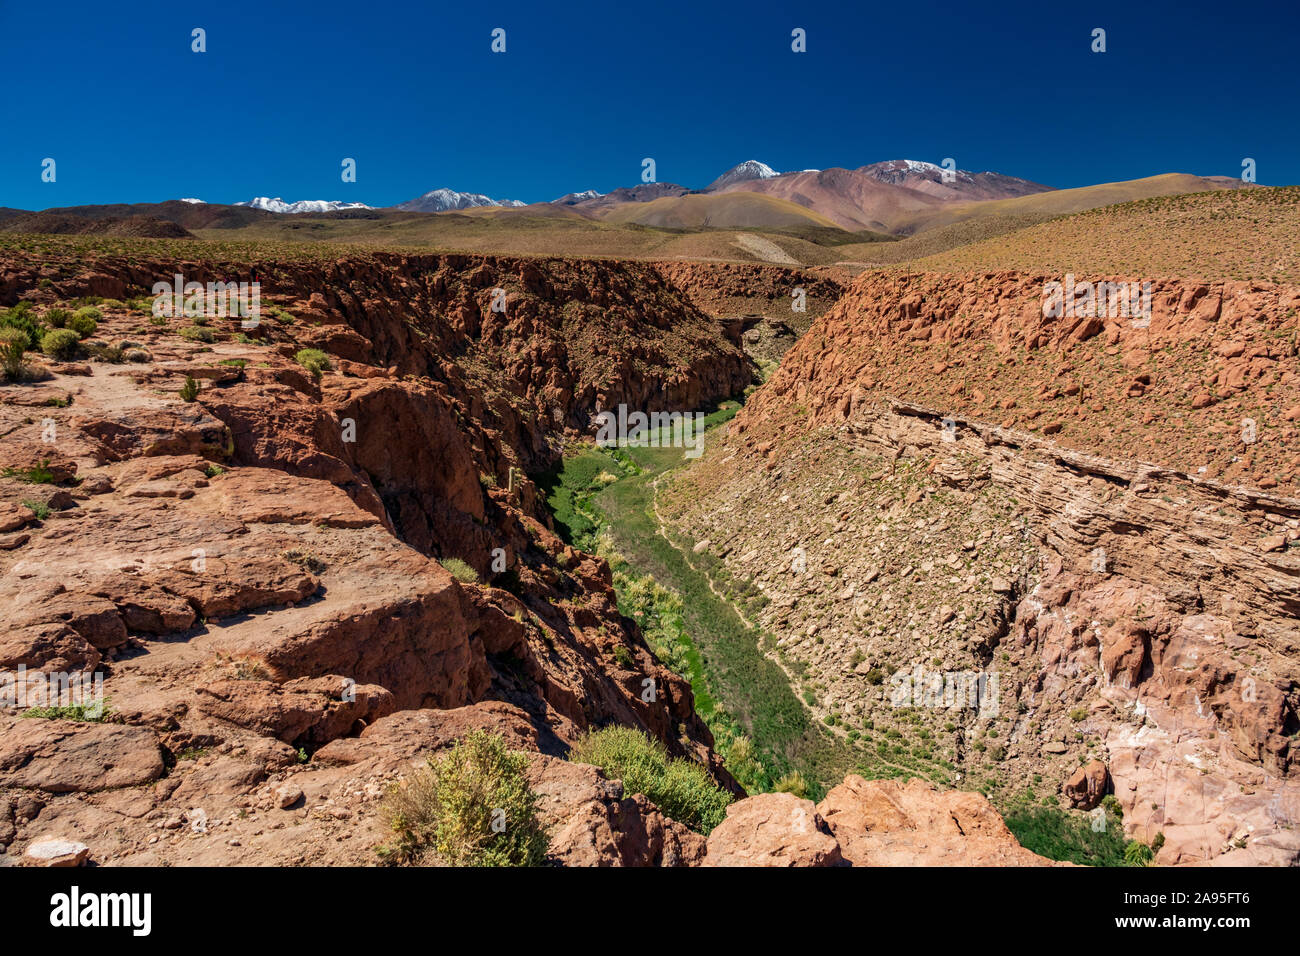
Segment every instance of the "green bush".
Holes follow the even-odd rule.
[[[80,338],[84,339],[94,334],[98,326],[98,321],[102,314],[94,307],[87,307],[79,310],[66,319],[66,327],[76,333]]]
[[[15,328],[25,333],[31,343],[40,341],[42,334],[42,330],[33,313],[30,304],[26,302],[21,302],[6,310],[0,310],[0,327]]]
[[[331,370],[332,365],[328,356],[322,350],[311,348],[298,350],[295,357],[297,362],[311,373],[315,379],[319,380],[323,372]]]
[[[528,755],[508,748],[502,736],[478,729],[471,732],[440,758],[429,757],[426,765],[389,791],[383,806],[384,815],[398,842],[384,853],[401,862],[434,862],[452,866],[537,866],[544,863],[548,840],[536,814],[536,798],[527,781]]]
[[[187,340],[211,343],[215,341],[215,334],[211,329],[198,326],[190,326],[179,329],[179,334]]]
[[[15,379],[21,377],[24,366],[23,357],[31,342],[26,333],[17,328],[7,327],[0,327],[0,362],[3,366],[4,373],[8,378]]]
[[[596,765],[608,778],[621,780],[627,794],[643,793],[667,816],[706,835],[723,820],[732,795],[716,786],[703,766],[684,759],[669,759],[665,747],[635,729],[617,725],[586,733],[573,745],[569,760]]]
[[[49,357],[65,361],[74,357],[77,353],[80,339],[75,331],[68,329],[55,329],[45,333],[41,340],[41,351]]]
[[[200,387],[198,382],[191,376],[186,376],[185,380],[179,391],[179,395],[182,400],[186,402],[191,402],[195,401],[200,392]]]
[[[51,509],[47,503],[28,499],[22,499],[21,504],[33,512],[37,520],[43,521],[49,517]]]
[[[441,559],[439,563],[458,580],[464,583],[479,583],[479,576],[476,570],[466,562],[459,558]]]
[[[773,786],[773,792],[786,792],[791,793],[801,798],[807,798],[809,788],[806,779],[797,771],[791,771],[777,780]]]
[[[67,326],[68,320],[72,317],[72,313],[67,309],[58,307],[54,307],[49,309],[44,313],[43,320],[50,328],[63,328]]]
[[[1144,867],[1149,865],[1155,857],[1151,847],[1134,839],[1127,843],[1124,850],[1124,857],[1127,865],[1137,867]]]

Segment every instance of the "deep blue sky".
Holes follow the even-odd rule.
[[[609,189],[638,182],[642,157],[656,158],[659,179],[699,187],[742,159],[757,158],[781,170],[859,165],[889,158],[955,159],[962,169],[990,169],[1062,188],[1169,172],[1239,175],[1243,156],[1256,159],[1261,184],[1300,183],[1300,81],[1297,72],[1298,3],[1136,3],[804,2],[454,3],[365,0],[71,3],[0,0],[4,95],[0,99],[0,205],[28,208],[191,197],[229,203],[260,195],[392,204],[440,186],[535,202],[583,188]],[[338,176],[343,156],[358,160],[358,182],[344,185]],[[1092,28],[1106,28],[1108,53],[1090,53]],[[807,29],[808,53],[790,52],[792,28]],[[206,28],[208,52],[190,52],[190,30]],[[507,29],[507,53],[490,53],[490,31]],[[42,158],[57,160],[57,183],[40,182]]]

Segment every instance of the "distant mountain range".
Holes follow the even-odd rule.
[[[866,241],[907,236],[975,219],[1016,216],[1033,221],[1134,199],[1241,186],[1240,180],[1179,174],[1062,190],[995,172],[972,172],[915,160],[891,160],[849,169],[834,167],[783,172],[752,158],[731,167],[702,189],[669,182],[642,183],[602,193],[592,189],[571,192],[549,202],[533,203],[441,188],[387,208],[336,200],[286,200],[264,196],[233,204],[210,204],[192,197],[155,204],[115,204],[45,210],[60,217],[35,219],[25,210],[0,209],[0,231],[74,231],[88,229],[171,235],[169,226],[140,222],[141,217],[179,225],[182,230],[239,229],[291,215],[376,220],[444,213],[480,218],[520,217],[571,220],[684,231],[746,229],[787,233],[816,241],[841,242],[847,231]],[[119,219],[120,223],[84,225],[84,220]]]
[[[895,160],[854,169],[804,170],[782,173],[759,160],[746,160],[723,173],[701,191],[673,183],[646,183],[602,193],[592,189],[570,192],[549,204],[578,208],[600,217],[625,204],[647,203],[691,195],[708,195],[740,190],[762,193],[803,206],[821,218],[848,230],[888,229],[887,216],[877,215],[878,207],[909,209],[949,200],[1007,198],[1049,190],[1045,186],[991,172],[977,173],[955,170],[945,178],[945,170],[933,164],[908,160]],[[530,204],[515,199],[495,199],[482,194],[457,191],[444,186],[388,208],[401,211],[438,213],[483,208],[521,208]],[[259,197],[232,205],[281,214],[313,214],[377,208],[363,203],[332,200],[285,201],[280,198]],[[918,194],[913,197],[889,197],[894,188]],[[187,198],[181,202],[203,204],[201,199]]]
[[[285,214],[320,213],[351,209],[371,209],[368,205],[356,202],[350,202],[319,200],[309,200],[286,203],[281,198],[256,197],[251,201],[234,203],[234,205],[255,208],[270,212]],[[182,201],[198,204],[201,200],[187,199]]]

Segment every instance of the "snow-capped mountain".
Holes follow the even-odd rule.
[[[782,175],[769,166],[757,160],[748,160],[731,168],[711,183],[706,189],[711,190],[717,190],[736,183],[755,180],[762,180],[775,178]]]
[[[987,171],[976,173],[960,169],[945,170],[941,166],[928,162],[903,159],[880,162],[861,167],[858,171],[879,182],[915,190],[942,200],[966,201],[1009,198],[1047,191],[1048,187],[1021,179]]]
[[[368,209],[372,207],[362,203],[337,201],[309,200],[286,203],[281,198],[255,197],[252,201],[234,203],[234,205],[254,208],[270,212],[287,214],[328,212],[353,209]]]
[[[439,188],[426,193],[419,197],[397,204],[394,208],[406,211],[440,212],[487,206],[514,207],[521,207],[528,204],[517,200],[495,200],[481,194],[459,192],[445,188]]]
[[[593,189],[590,189],[578,192],[572,192],[551,201],[552,204],[571,205],[590,200],[594,200],[605,195]]]

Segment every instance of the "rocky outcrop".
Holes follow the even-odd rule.
[[[1109,784],[1109,774],[1104,763],[1094,760],[1079,768],[1065,783],[1062,788],[1062,793],[1069,801],[1072,807],[1083,810],[1090,810],[1097,806],[1105,795]]]
[[[1066,277],[1005,272],[962,276],[889,272],[863,274],[810,333],[738,418],[738,427],[751,428],[770,421],[833,426],[857,406],[896,399],[1017,430],[1052,436],[1057,446],[1119,460],[1145,461],[1212,480],[1293,494],[1300,490],[1300,460],[1294,446],[1300,435],[1300,387],[1295,337],[1300,288],[1255,281],[1202,282],[1165,277],[1077,277],[1071,312],[1062,300],[1054,310],[1050,284]],[[1089,304],[1084,281],[1090,289],[1102,283],[1150,282],[1150,316],[1123,313],[1116,303]]]
[[[0,390],[0,620],[0,670],[26,676],[10,683],[0,784],[55,794],[35,819],[15,815],[4,842],[16,848],[52,831],[88,844],[97,863],[189,858],[150,850],[149,835],[193,833],[195,810],[215,833],[222,815],[258,806],[295,807],[338,822],[374,807],[348,796],[346,814],[310,782],[282,779],[299,762],[327,786],[371,793],[426,750],[451,745],[468,709],[556,757],[587,727],[613,722],[640,728],[733,787],[693,706],[690,684],[655,661],[635,624],[619,615],[608,566],[561,543],[526,471],[545,466],[609,404],[688,410],[737,391],[750,381],[750,364],[716,321],[700,312],[648,265],[486,257],[374,255],[328,262],[230,263],[101,258],[88,263],[5,260],[0,266],[0,302],[16,290],[40,304],[82,294],[130,297],[178,271],[194,282],[259,274],[267,310],[253,329],[235,319],[211,319],[212,343],[176,334],[188,318],[150,324],[144,311],[106,302],[96,338],[135,341],[148,358],[127,365],[101,361]],[[564,805],[588,822],[560,838],[558,856],[644,866],[695,860],[703,843],[638,798],[566,787]],[[71,718],[68,679],[99,680],[109,708],[105,723],[18,716],[36,705]],[[346,848],[310,847],[304,859],[272,840],[260,841],[275,860],[366,860]],[[324,349],[332,366],[315,376],[295,359],[300,348]],[[177,395],[187,376],[201,384],[194,402]],[[233,847],[210,859],[255,861]],[[96,794],[93,809],[57,794]]]
[[[607,780],[593,767],[538,755],[531,764],[530,781],[539,799],[539,817],[550,832],[549,859],[564,866],[595,866],[674,867],[698,865],[705,852],[705,838],[661,814],[643,794],[625,795],[621,782]]]
[[[726,818],[710,833],[704,865],[712,867],[743,866],[778,867],[837,866],[843,863],[839,845],[812,802],[788,793],[769,793],[751,797],[729,805]]]
[[[1293,735],[1300,728],[1296,630],[1300,593],[1294,554],[1300,535],[1300,502],[1290,495],[1285,440],[1295,429],[1281,412],[1298,383],[1286,363],[1295,327],[1296,290],[1245,282],[1206,288],[1173,280],[1157,281],[1150,327],[1105,319],[1091,327],[1043,318],[1038,277],[1003,274],[979,277],[863,276],[839,305],[814,325],[703,460],[662,494],[661,507],[679,541],[702,545],[724,564],[734,588],[763,596],[756,618],[773,639],[772,655],[801,680],[814,712],[865,743],[864,761],[909,770],[944,786],[985,779],[1001,800],[1060,795],[1066,805],[1092,806],[1106,791],[1092,761],[1105,765],[1130,838],[1162,845],[1157,862],[1293,863],[1300,857]],[[1191,355],[1225,367],[1248,354],[1257,371],[1219,395],[1224,409],[1256,418],[1258,442],[1226,444],[1221,466],[1176,467],[1216,426],[1190,404],[1166,415]],[[1046,416],[1068,400],[1079,414]]]
[[[1053,863],[1023,848],[986,798],[973,792],[941,791],[917,778],[903,784],[886,780],[868,781],[851,774],[818,805],[818,811],[839,843],[845,860],[855,866],[1045,866]]]
[[[726,819],[709,835],[705,866],[1045,866],[1053,863],[1023,848],[985,797],[974,793],[938,789],[916,778],[905,783],[886,780],[869,781],[851,774],[819,804],[784,793],[762,794],[731,804]]]

